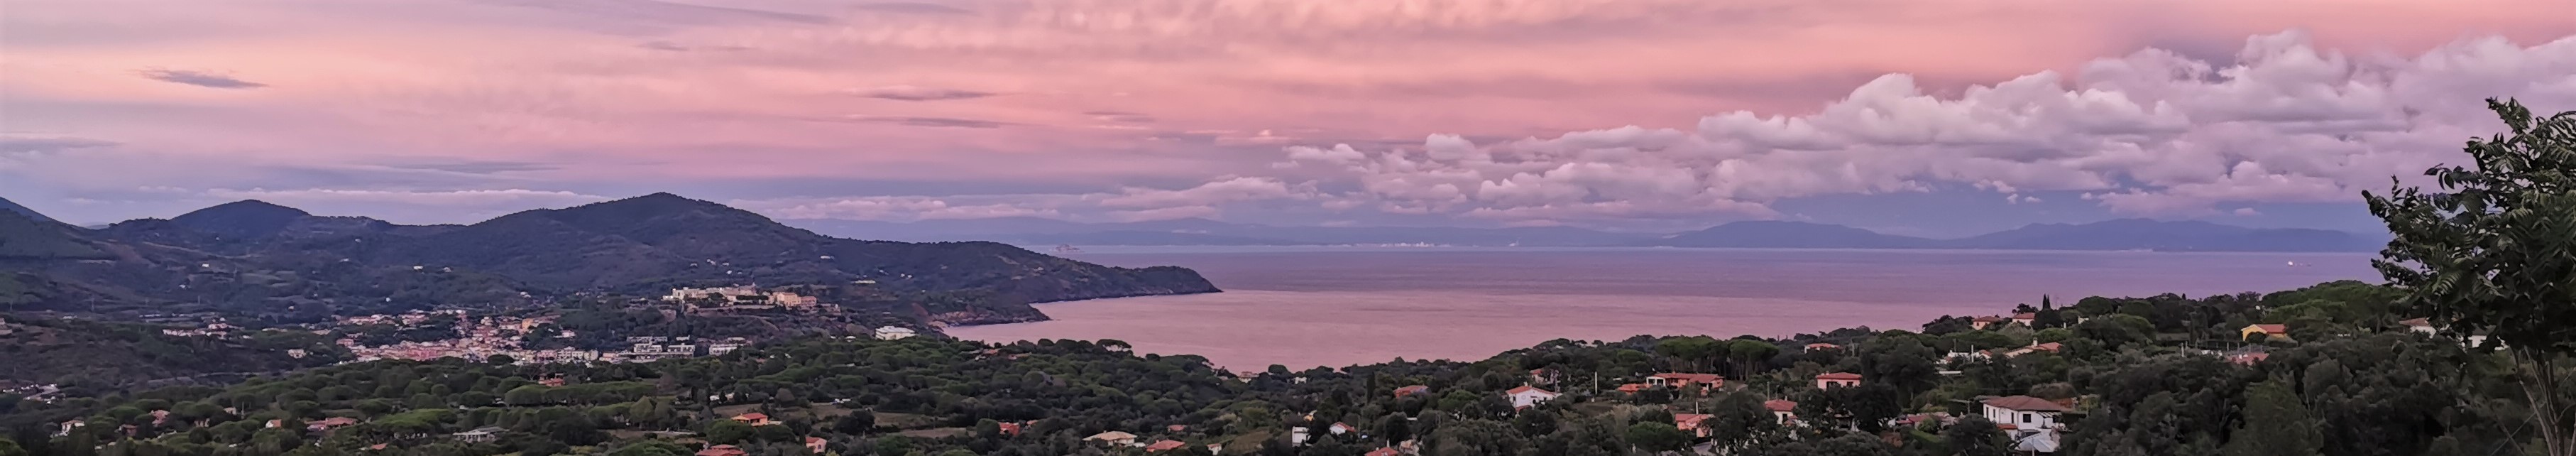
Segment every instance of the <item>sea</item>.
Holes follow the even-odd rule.
[[[1107,299],[1038,304],[1051,321],[949,328],[954,337],[990,342],[1048,339],[1120,339],[1142,353],[1201,355],[1226,370],[1259,370],[1275,364],[1297,369],[1430,359],[1474,360],[1556,339],[1619,340],[1637,335],[1786,336],[1849,327],[1919,330],[1921,324],[1943,315],[1997,315],[2046,296],[2063,306],[2087,296],[2207,295],[2288,290],[2335,280],[2379,281],[2366,253],[2211,253],[2020,251],[1613,248],[1271,247],[1090,247],[1063,256],[1104,265],[1132,267],[1174,265],[1197,269],[1223,293]]]

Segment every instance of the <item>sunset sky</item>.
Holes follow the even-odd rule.
[[[366,215],[404,223],[466,223],[505,213],[667,191],[787,218],[902,220],[1029,216],[1100,222],[1196,217],[1286,225],[1576,226],[1635,231],[1679,230],[1745,219],[1809,220],[1915,235],[1956,236],[2033,223],[2149,217],[2260,226],[2374,229],[2357,195],[2460,157],[2462,141],[2501,130],[2480,99],[2513,96],[2543,112],[2576,110],[2576,2],[2565,0],[2033,0],[973,0],[898,2],[821,0],[0,0],[0,195],[74,224],[169,216],[227,200],[260,199],[331,215]]]

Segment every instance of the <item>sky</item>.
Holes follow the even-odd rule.
[[[561,207],[665,191],[788,218],[895,220],[1039,217],[1095,222],[1193,218],[1285,225],[1575,226],[1622,231],[1671,231],[1755,218],[1837,223],[1908,235],[1961,236],[2027,224],[2141,217],[2275,227],[2375,230],[2359,193],[2419,180],[2423,168],[2462,161],[2461,143],[2502,130],[2481,99],[2511,96],[2542,112],[2576,110],[2576,4],[2563,0],[1952,0],[955,0],[900,2],[850,0],[0,0],[0,195],[68,222],[90,224],[175,214],[230,200],[259,199],[331,215],[365,215],[403,223],[468,223],[528,208]]]

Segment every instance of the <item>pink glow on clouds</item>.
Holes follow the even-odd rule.
[[[581,183],[799,178],[1056,184],[1097,189],[972,203],[956,195],[825,195],[742,204],[831,215],[823,200],[850,201],[849,217],[888,218],[1069,214],[1097,208],[1103,218],[1221,215],[1220,204],[1283,199],[1317,207],[1454,214],[1516,223],[1689,214],[1772,216],[1765,201],[1798,195],[1911,190],[1928,176],[1992,186],[2100,191],[2099,203],[2142,213],[2192,213],[2225,198],[2295,201],[2328,199],[2368,176],[2297,169],[2297,160],[2167,166],[2105,150],[2086,163],[2022,164],[2018,170],[1966,170],[1972,158],[1877,176],[1837,173],[1833,159],[1805,164],[1816,176],[1777,176],[1788,164],[1571,158],[1530,165],[1530,179],[1461,168],[1306,174],[1284,168],[1282,147],[1348,144],[1370,160],[1435,147],[1425,135],[1462,134],[1479,147],[1625,125],[1693,131],[1712,113],[1807,116],[1887,73],[1903,73],[1937,99],[2039,72],[2077,75],[2089,62],[2158,47],[2224,65],[2254,36],[2301,29],[2310,44],[2359,59],[2408,58],[2462,40],[2494,36],[2528,47],[2576,34],[2576,9],[2561,0],[2004,1],[1414,0],[1003,0],[935,2],[560,0],[327,0],[163,1],[13,0],[0,23],[0,135],[21,140],[75,138],[115,144],[65,149],[0,150],[1,189],[69,196],[167,186],[207,200],[269,187],[282,198],[388,198],[388,192],[421,192],[420,204],[470,207],[432,219],[592,199]],[[390,183],[304,182],[263,170],[288,166],[399,174]],[[2157,185],[2158,195],[2141,195],[2051,169],[2121,170]],[[403,163],[548,163],[502,172],[417,171]],[[1142,196],[1195,191],[1218,199],[1161,198],[1170,205],[1123,204]],[[1383,190],[1363,198],[1314,188],[1317,182]],[[1644,178],[1623,173],[1659,166],[1700,168]],[[1624,138],[1588,154],[1640,153]],[[98,218],[168,214],[120,213],[102,196]]]

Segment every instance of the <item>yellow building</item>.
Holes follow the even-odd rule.
[[[2265,334],[2270,340],[2289,340],[2289,335],[2286,329],[2286,325],[2280,324],[2255,324],[2241,329],[2241,339],[2250,340],[2257,334]]]

